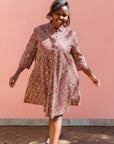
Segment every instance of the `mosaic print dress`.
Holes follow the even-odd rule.
[[[43,24],[35,28],[32,34],[24,52],[20,60],[19,65],[21,67],[27,68],[29,69],[33,61],[34,60],[35,60],[34,67],[30,76],[27,87],[25,93],[24,102],[27,103],[42,105],[45,113],[45,117],[49,117],[52,118],[57,115],[59,115],[65,113],[69,111],[70,105],[76,106],[80,105],[80,98],[79,79],[77,74],[77,70],[79,71],[83,69],[88,67],[85,59],[83,54],[80,52],[75,31],[68,27],[61,26],[56,30],[50,22],[49,23]]]

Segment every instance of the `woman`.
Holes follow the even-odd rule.
[[[47,14],[47,18],[49,18],[50,22],[41,25],[35,28],[33,33],[22,56],[20,61],[19,66],[15,74],[10,78],[9,83],[10,87],[14,87],[19,75],[25,68],[29,69],[34,59],[35,61],[34,67],[29,79],[25,94],[24,103],[30,103],[34,104],[43,105],[45,116],[49,118],[49,136],[50,144],[57,144],[60,135],[62,123],[62,119],[63,113],[69,112],[70,105],[76,106],[80,105],[80,100],[79,79],[77,73],[77,69],[78,71],[82,70],[93,82],[97,86],[101,85],[98,79],[91,71],[87,65],[84,57],[79,48],[75,31],[68,27],[70,23],[69,4],[64,0],[55,0],[52,4],[50,8],[50,12]]]

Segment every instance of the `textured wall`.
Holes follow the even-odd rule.
[[[114,59],[113,61],[114,46],[114,0],[69,0],[71,8],[71,27],[77,32],[78,36],[79,45],[81,50],[85,56],[88,65],[96,76],[98,76],[101,81],[102,86],[98,88],[93,84],[91,80],[82,72],[78,72],[79,77],[80,81],[81,97],[81,105],[77,107],[73,106],[71,107],[69,112],[65,114],[63,118],[70,119],[110,119],[114,118],[114,104],[113,106],[114,98],[114,89],[113,91],[114,83]],[[42,106],[27,104],[23,103],[24,95],[25,90],[27,85],[28,79],[33,67],[33,64],[30,70],[26,70],[20,75],[15,87],[11,89],[8,84],[10,77],[14,74],[16,70],[21,56],[26,46],[26,44],[34,28],[39,25],[48,21],[45,17],[49,9],[52,0],[22,0],[18,1],[12,0],[0,0],[0,15],[1,19],[0,26],[0,82],[0,118],[32,118],[30,119],[39,118],[44,118],[44,115]]]

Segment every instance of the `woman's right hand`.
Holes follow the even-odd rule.
[[[11,88],[14,87],[15,84],[18,78],[18,76],[19,75],[15,74],[10,78],[9,83],[9,85]]]

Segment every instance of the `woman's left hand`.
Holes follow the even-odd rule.
[[[90,78],[96,86],[101,86],[100,80],[94,75],[93,74]]]

